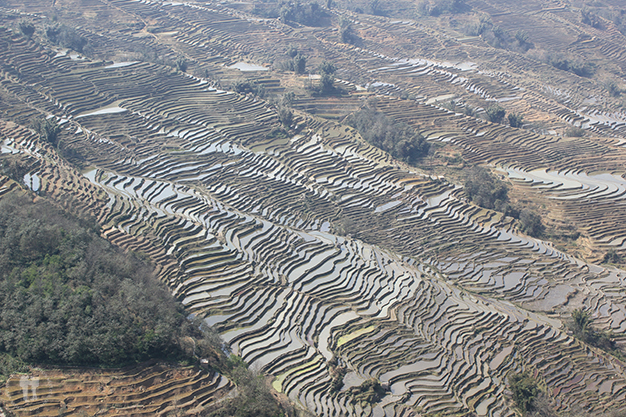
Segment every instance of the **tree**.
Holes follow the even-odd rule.
[[[27,37],[27,38],[31,38],[35,31],[35,27],[32,22],[25,21],[21,21],[19,24],[19,28],[23,35]]]
[[[332,63],[328,61],[324,61],[319,65],[318,70],[319,74],[328,74],[333,75],[336,71],[336,66]]]
[[[506,214],[510,214],[510,210],[508,206],[508,189],[505,184],[492,175],[487,169],[476,166],[468,171],[464,186],[465,191],[469,199],[475,204],[481,207],[500,211]]]
[[[524,30],[518,30],[515,34],[514,36],[519,48],[521,49],[521,51],[525,53],[525,52],[534,47],[533,43],[530,40],[529,33]]]
[[[519,409],[523,414],[533,410],[533,403],[540,391],[536,380],[530,376],[528,372],[523,372],[518,374],[509,375],[508,379],[510,388],[513,394],[513,399]]]
[[[181,57],[182,58],[178,58],[175,64],[177,69],[182,72],[186,72],[188,65],[185,59]]]
[[[590,313],[582,308],[579,308],[572,311],[573,329],[574,334],[581,336],[586,334],[591,321],[591,317]]]
[[[520,46],[522,46],[528,43],[529,37],[529,33],[524,30],[518,30],[515,34],[515,38],[519,45]]]
[[[256,96],[262,98],[266,96],[266,90],[264,85],[260,84],[253,80],[252,81],[243,79],[235,82],[232,86],[235,91],[241,94],[246,94],[251,93]]]
[[[44,119],[40,119],[33,122],[31,126],[39,135],[41,139],[48,142],[54,146],[58,146],[58,135],[61,130],[59,126],[54,122],[52,118]]]
[[[517,128],[521,127],[523,124],[523,115],[522,115],[518,113],[509,113],[508,116],[509,125],[512,127]]]
[[[622,258],[620,254],[615,251],[615,250],[611,249],[604,255],[603,259],[603,263],[612,263],[617,264],[615,263],[620,263]]]
[[[297,57],[295,56],[299,54],[298,48],[294,45],[289,45],[286,54],[287,55],[291,58]]]
[[[301,74],[305,73],[306,67],[306,58],[304,55],[298,54],[293,58],[293,64],[294,70],[297,74]]]
[[[504,108],[497,104],[493,104],[487,108],[486,112],[488,120],[494,123],[500,123],[503,119],[504,118],[506,113]]]
[[[322,94],[330,93],[334,91],[334,81],[335,79],[334,74],[336,71],[335,65],[328,61],[324,61],[319,65],[318,71],[321,75],[320,84],[320,89]]]
[[[575,337],[591,345],[604,350],[609,353],[623,360],[624,360],[623,352],[618,348],[610,332],[599,330],[595,330],[591,325],[593,320],[590,312],[582,308],[579,308],[572,311],[571,320],[568,326],[572,331]]]
[[[334,89],[334,77],[332,74],[324,73],[321,75],[320,84],[320,88],[322,93],[329,93],[333,91]]]
[[[565,136],[570,137],[583,137],[585,132],[584,129],[580,128],[581,127],[569,126],[565,131]]]
[[[83,52],[83,48],[89,43],[88,39],[82,36],[74,29],[65,25],[57,26],[46,27],[46,35],[51,42],[60,46],[71,49],[78,52]]]
[[[530,210],[523,210],[520,214],[521,230],[525,233],[533,237],[541,237],[545,230],[545,226],[543,225],[541,217],[536,213]]]
[[[296,98],[296,96],[294,92],[293,91],[289,91],[284,94],[281,100],[282,105],[287,106],[292,106]]]
[[[355,44],[359,39],[359,38],[354,31],[350,22],[348,19],[342,17],[340,24],[340,37],[342,42],[349,44]]]
[[[293,112],[287,108],[283,107],[280,107],[278,111],[278,115],[279,119],[283,125],[288,129],[291,125],[293,121]]]

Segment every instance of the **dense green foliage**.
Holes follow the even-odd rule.
[[[48,142],[54,146],[58,146],[58,136],[61,130],[54,120],[50,119],[39,119],[34,121],[31,126],[39,135],[44,142]]]
[[[573,333],[575,337],[590,345],[594,346],[614,355],[620,359],[624,359],[624,355],[619,349],[613,340],[611,334],[605,331],[600,331],[595,329],[591,326],[592,318],[589,312],[582,308],[573,310],[571,317],[571,321],[567,325]]]
[[[348,390],[348,393],[351,398],[351,403],[355,404],[358,403],[364,403],[372,405],[380,401],[385,394],[384,390],[378,381],[374,379],[369,379],[362,383],[360,386],[352,387]]]
[[[477,166],[470,169],[465,180],[465,191],[469,199],[475,204],[484,208],[496,210],[507,214],[512,215],[510,206],[508,204],[508,189],[505,184],[490,173],[487,169]]]
[[[227,360],[225,372],[236,385],[239,392],[239,395],[224,402],[219,409],[212,411],[205,415],[212,417],[280,417],[285,415],[284,410],[274,398],[271,393],[268,385],[263,376],[250,370],[245,363],[238,356],[232,356]]]
[[[266,90],[264,85],[258,83],[254,80],[248,80],[242,79],[244,80],[239,80],[234,83],[232,87],[235,91],[241,94],[247,94],[251,93],[255,96],[262,98],[266,96]]]
[[[59,26],[53,26],[46,28],[46,35],[49,41],[62,47],[71,49],[77,52],[86,52],[85,49],[89,43],[88,39],[82,36],[74,28],[64,25]]]
[[[521,224],[521,231],[533,237],[541,237],[545,231],[545,227],[540,216],[536,213],[530,210],[522,210],[519,215],[519,219]]]
[[[594,75],[596,68],[594,64],[590,62],[584,61],[566,54],[556,53],[558,54],[547,54],[545,60],[554,67],[560,70],[571,72],[579,76],[588,78]]]
[[[306,56],[300,53],[296,47],[292,45],[287,50],[286,54],[290,59],[281,62],[277,64],[277,67],[282,70],[289,71],[293,71],[298,74],[303,74],[306,70]]]
[[[518,113],[509,113],[507,117],[509,122],[510,127],[519,128],[523,125],[524,120],[523,115],[522,115]]]
[[[167,291],[151,274],[151,268],[135,256],[122,252],[97,235],[97,227],[93,224],[70,216],[43,200],[33,202],[26,196],[9,195],[0,199],[0,352],[29,363],[116,365],[158,357],[178,355],[180,351],[177,343],[186,321],[182,310]]]
[[[527,371],[522,373],[509,375],[508,380],[513,395],[513,399],[516,405],[523,414],[532,410],[533,410],[533,403],[540,392],[537,382],[534,378],[533,379]]]
[[[328,18],[328,13],[315,2],[305,3],[298,1],[287,1],[283,0],[279,2],[266,4],[260,3],[256,3],[251,13],[267,18],[281,18],[285,23],[293,22],[308,26],[322,26]]]
[[[486,113],[488,120],[494,123],[501,123],[505,116],[506,112],[504,108],[497,104],[493,104],[486,109]]]
[[[306,3],[301,3],[298,1],[293,2],[281,2],[279,14],[282,20],[286,22],[292,21],[309,26],[319,26],[322,24],[322,20],[326,17],[326,13],[316,2]]]
[[[418,10],[421,15],[438,16],[447,13],[452,13],[452,14],[468,12],[471,8],[466,4],[465,0],[422,0],[418,5]]]
[[[239,395],[219,404],[220,409],[212,411],[214,416],[271,417],[284,415],[282,408],[273,397],[263,377],[248,370],[246,364],[238,357],[225,358],[221,338],[198,317],[191,321],[185,318],[184,310],[152,274],[150,266],[133,254],[125,253],[97,235],[98,226],[91,221],[74,217],[40,198],[35,201],[24,195],[10,194],[0,199],[0,383],[11,373],[28,371],[27,364],[82,365],[98,365],[117,366],[154,358],[177,359],[203,358],[208,360],[209,366],[227,375],[238,387]]]
[[[35,32],[35,27],[32,23],[32,22],[25,21],[21,21],[19,24],[19,28],[23,35],[29,38],[33,37],[32,36]]]
[[[389,153],[395,158],[412,165],[428,154],[430,145],[423,136],[413,130],[410,126],[405,123],[398,123],[389,119],[381,112],[377,112],[372,107],[367,106],[359,111],[351,115],[346,119],[346,123],[358,130],[362,137],[369,143]]]
[[[522,232],[534,237],[539,237],[543,235],[545,231],[545,227],[540,216],[532,210],[524,210],[520,211],[509,204],[508,189],[504,182],[501,181],[491,174],[487,169],[477,166],[470,169],[466,177],[464,186],[466,195],[475,204],[481,207],[498,211],[520,220],[520,228]]]
[[[323,61],[318,68],[318,72],[320,75],[320,82],[316,92],[323,95],[332,93],[336,91],[334,84],[335,79],[334,75],[336,71],[336,66],[328,61]]]

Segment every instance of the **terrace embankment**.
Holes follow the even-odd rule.
[[[570,310],[585,305],[603,328],[622,335],[626,327],[623,270],[594,265],[519,232],[513,219],[469,203],[459,185],[393,160],[388,154],[364,142],[355,130],[336,121],[366,96],[378,95],[377,109],[414,127],[431,141],[453,145],[468,163],[495,165],[523,190],[554,199],[568,218],[578,221],[595,247],[624,250],[622,218],[623,132],[620,125],[590,118],[590,112],[610,111],[612,101],[581,111],[577,104],[602,91],[599,84],[510,52],[498,51],[478,38],[469,45],[418,22],[336,12],[351,20],[364,44],[358,47],[340,42],[331,27],[304,28],[270,19],[254,19],[240,9],[204,4],[167,4],[118,0],[107,4],[151,26],[151,30],[102,28],[105,39],[155,48],[163,59],[114,65],[51,56],[42,46],[7,31],[1,33],[3,69],[2,92],[17,103],[3,132],[6,146],[32,159],[27,183],[61,201],[72,195],[98,218],[108,239],[123,247],[145,251],[160,264],[159,275],[191,313],[202,315],[246,361],[275,377],[274,388],[318,415],[410,415],[417,412],[512,416],[515,412],[506,394],[508,373],[528,370],[544,383],[559,411],[581,406],[593,412],[626,408],[626,378],[620,361],[575,339],[561,327]],[[277,107],[254,93],[238,94],[224,88],[240,76],[267,82],[269,91],[282,92],[283,80],[294,76],[278,71],[251,76],[229,66],[242,61],[266,67],[269,55],[283,54],[290,42],[309,55],[311,64],[330,59],[337,65],[334,96],[307,96],[299,89],[294,104],[303,111],[316,107],[333,121],[296,111],[292,125],[283,127]],[[23,126],[32,114],[49,115],[61,128],[61,143],[87,168],[82,173],[54,159],[54,151]],[[525,114],[529,121],[550,124],[550,129],[518,129],[477,119],[492,102]],[[388,388],[379,403],[354,402],[350,389],[373,377]],[[566,139],[556,134],[572,123],[583,126],[584,138]],[[608,215],[602,229],[598,219],[581,214],[590,206]],[[450,97],[459,100],[459,110],[474,106],[476,113],[443,109]],[[166,63],[180,56],[190,61],[187,72]],[[548,93],[552,87],[568,93],[570,101],[557,100]],[[345,369],[344,388],[337,384],[338,368]],[[464,53],[479,61],[463,64]],[[31,178],[44,178],[38,188]]]
[[[0,398],[6,410],[16,416],[47,415],[58,415],[60,411],[65,415],[170,415],[174,413],[198,411],[208,404],[219,401],[233,389],[232,384],[223,376],[192,367],[184,367],[161,364],[148,363],[134,367],[116,370],[84,369],[33,369],[26,375],[16,375],[11,377],[1,389]]]

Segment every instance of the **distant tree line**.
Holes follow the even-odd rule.
[[[257,3],[252,11],[253,14],[267,18],[279,18],[286,23],[293,22],[308,26],[323,26],[328,16],[327,12],[316,2],[301,2],[297,0],[295,1],[281,1],[270,5],[261,3]]]
[[[530,49],[534,48],[534,44],[530,41],[528,32],[519,29],[513,36],[508,32],[498,25],[494,25],[490,16],[486,14],[482,14],[475,20],[465,25],[464,31],[467,35],[474,36],[479,36],[490,45],[496,48],[506,49],[524,53]]]
[[[87,55],[91,55],[93,51],[88,39],[82,36],[73,28],[66,25],[56,25],[47,27],[45,32],[47,37],[50,42],[65,48],[68,48],[80,53],[84,53]]]
[[[292,71],[298,74],[304,74],[306,70],[306,66],[307,60],[306,56],[300,53],[297,47],[290,45],[286,53],[289,58],[288,60],[279,62],[277,65],[278,69],[286,71]]]
[[[399,123],[391,120],[383,113],[377,111],[368,105],[348,117],[345,122],[349,125],[356,129],[367,142],[389,153],[395,158],[414,166],[420,159],[427,155],[430,148],[430,145],[425,138],[405,123]]]
[[[422,0],[418,5],[418,11],[421,15],[436,16],[447,13],[455,14],[458,13],[463,13],[471,10],[471,7],[466,4],[465,0]]]
[[[241,94],[248,94],[250,93],[255,96],[260,98],[264,98],[267,93],[265,86],[261,84],[254,80],[241,79],[236,81],[232,86],[235,91]]]
[[[485,109],[485,119],[494,123],[502,123],[502,121],[506,119],[511,127],[520,128],[524,125],[524,118],[522,114],[514,112],[507,115],[505,109],[496,102]],[[476,117],[476,109],[466,104],[460,108],[454,100],[451,100],[437,105],[454,112],[461,111],[471,117]]]

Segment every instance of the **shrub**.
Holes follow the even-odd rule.
[[[293,121],[293,112],[287,108],[281,106],[278,110],[278,116],[280,121],[283,125],[284,126],[288,128],[290,127]]]
[[[523,124],[523,117],[521,114],[517,113],[509,113],[508,116],[509,125],[512,127],[517,128],[521,127]]]
[[[342,42],[349,44],[355,44],[359,39],[359,38],[354,31],[351,25],[349,23],[348,25],[342,26],[340,29],[340,37]]]
[[[471,8],[466,4],[465,0],[422,0],[418,5],[418,10],[421,15],[438,16],[445,13],[450,13],[454,14],[468,12]]]
[[[624,356],[615,343],[612,338],[612,334],[605,331],[599,331],[594,329],[591,324],[593,320],[589,311],[582,308],[579,308],[572,311],[571,320],[568,324],[568,326],[573,333],[575,337],[591,345],[604,350],[623,360]]]
[[[595,64],[575,58],[569,55],[558,54],[550,55],[548,54],[545,59],[547,63],[560,70],[571,72],[579,76],[589,78],[595,73]]]
[[[54,146],[58,146],[58,136],[61,130],[59,126],[51,119],[39,119],[34,121],[31,126],[38,134],[41,140],[48,142]]]
[[[543,225],[541,217],[536,213],[530,210],[523,210],[520,214],[519,218],[521,223],[521,230],[525,233],[533,237],[540,237],[544,234],[545,230],[545,226]]]
[[[288,2],[284,1],[280,3],[279,16],[285,22],[290,22],[290,21],[309,26],[321,26],[324,20],[327,16],[326,12],[315,2],[310,3]]]
[[[463,113],[468,116],[471,117],[475,117],[476,115],[476,110],[475,108],[471,106],[466,104],[464,108],[463,109]]]
[[[581,21],[582,23],[593,27],[597,29],[605,29],[601,18],[594,13],[584,7],[581,11]]]
[[[204,415],[212,417],[277,417],[284,416],[285,412],[272,395],[268,386],[263,376],[249,369],[246,363],[238,356],[231,355],[227,362],[226,372],[229,377],[236,385],[238,389],[238,395],[233,398],[229,398],[220,403],[220,407],[216,410]]]
[[[570,137],[583,137],[585,130],[579,127],[570,126],[572,127],[568,127],[565,131],[565,136]]]
[[[32,36],[35,32],[35,27],[32,22],[25,21],[21,21],[19,24],[19,28],[23,35],[29,38],[33,37]]]
[[[616,263],[614,264],[620,263],[622,259],[621,255],[614,250],[610,250],[604,255],[603,259],[603,263]]]
[[[441,107],[451,111],[454,112],[456,112],[457,103],[453,100],[450,100],[450,101],[440,104]]]
[[[184,58],[178,58],[176,62],[175,63],[177,69],[182,72],[186,72],[188,67],[188,64]]]
[[[255,96],[260,98],[264,98],[266,94],[265,86],[259,84],[255,81],[245,80],[239,80],[234,83],[232,87],[236,92],[242,94],[246,94],[251,93]]]
[[[361,403],[366,403],[372,405],[380,401],[384,395],[384,391],[382,387],[378,381],[374,379],[370,379],[363,382],[359,387],[353,387],[348,390],[348,394],[352,397],[351,402],[352,404]]]
[[[500,123],[503,119],[504,118],[506,113],[504,108],[497,104],[492,104],[491,106],[486,109],[486,112],[488,120],[494,123]]]
[[[292,91],[288,91],[290,92],[287,92],[282,96],[281,103],[284,106],[292,106],[296,98],[295,93]]]

